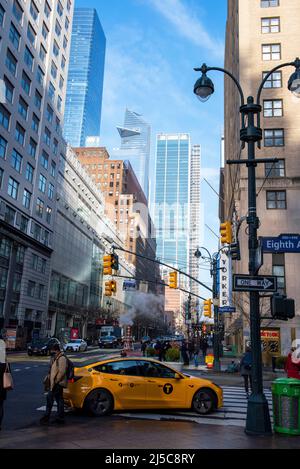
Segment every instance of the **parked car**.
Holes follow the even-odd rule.
[[[119,345],[119,340],[114,336],[103,336],[105,337],[100,337],[98,343],[100,348],[117,348]]]
[[[38,339],[34,340],[30,343],[27,346],[27,352],[29,356],[36,355],[49,355],[51,347],[55,344],[59,344],[59,346],[61,346],[60,342],[58,339],[54,338],[45,338],[43,339]]]
[[[175,369],[154,360],[142,358],[120,358],[95,362],[86,366],[75,368],[75,374],[74,379],[64,391],[64,400],[67,405],[75,409],[84,409],[93,415],[99,417],[110,414],[114,411],[127,410],[135,410],[178,409],[190,410],[202,415],[210,414],[223,406],[223,392],[221,388],[209,380],[202,378],[180,373]]]
[[[75,352],[86,351],[88,347],[87,342],[82,339],[73,339],[71,340],[63,346],[64,351],[71,351]]]

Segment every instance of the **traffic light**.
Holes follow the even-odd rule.
[[[112,275],[112,271],[115,270],[119,270],[119,260],[117,255],[115,254],[112,254],[104,256],[103,261],[103,274],[106,275]]]
[[[221,243],[224,244],[231,244],[232,242],[232,226],[230,222],[228,220],[220,225]]]
[[[112,296],[112,282],[110,281],[106,282],[105,283],[105,296],[109,296],[108,297]]]
[[[288,321],[289,319],[293,319],[295,316],[295,301],[292,299],[287,298],[286,295],[274,294],[271,298],[271,314],[274,319]]]
[[[117,291],[117,285],[116,281],[112,281],[110,282],[111,284],[111,289],[112,293],[116,293]]]
[[[204,301],[204,316],[210,318],[212,318],[212,300],[210,299]]]
[[[241,260],[240,249],[240,247],[239,242],[235,242],[237,243],[232,243],[230,246],[230,251],[229,249],[231,256],[232,260]]]
[[[169,275],[169,288],[176,289],[178,288],[178,273],[176,272],[170,272]]]

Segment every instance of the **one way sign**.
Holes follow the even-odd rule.
[[[237,274],[233,276],[233,291],[255,291],[276,292],[277,290],[277,277],[271,276],[257,276],[241,275]]]

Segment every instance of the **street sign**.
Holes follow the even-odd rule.
[[[233,291],[255,291],[276,292],[277,290],[277,277],[273,276],[257,276],[241,275],[237,274],[233,276]]]
[[[227,306],[223,307],[220,307],[219,309],[219,313],[232,313],[236,312],[236,308],[234,307]]]
[[[263,252],[278,253],[300,253],[300,234],[282,234],[277,237],[261,237],[262,242],[262,246]]]

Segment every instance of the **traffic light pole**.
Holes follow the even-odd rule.
[[[212,260],[212,266],[213,286],[213,290],[214,312],[214,334],[213,338],[214,360],[213,369],[217,372],[221,370],[220,355],[220,342],[219,319],[219,308],[217,304],[218,295],[217,286],[217,278],[218,270],[217,265],[218,263],[217,256],[214,256]]]

